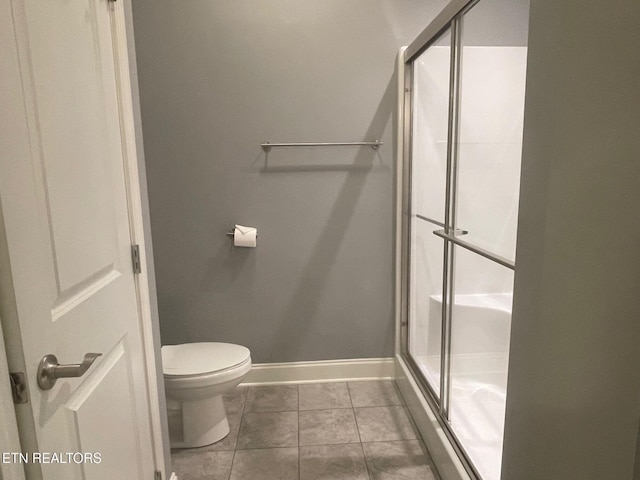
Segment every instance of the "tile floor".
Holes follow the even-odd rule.
[[[172,455],[174,470],[181,480],[439,480],[436,470],[408,415],[393,381],[358,381],[353,382],[251,387],[239,387],[232,393],[224,396],[231,430],[226,438],[212,445],[196,449],[173,450]]]

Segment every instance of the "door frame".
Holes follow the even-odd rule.
[[[15,412],[13,408],[9,408],[0,410],[0,452],[20,452],[19,432]],[[9,377],[9,370],[6,361],[6,352],[2,327],[2,320],[0,316],[0,404],[5,405],[12,405],[13,401]],[[25,480],[25,472],[23,466],[18,463],[4,463],[0,460],[0,478],[5,479]],[[2,221],[2,213],[0,210],[0,221]]]
[[[139,323],[144,352],[147,394],[149,399],[149,409],[155,468],[167,480],[173,473],[165,469],[169,462],[165,455],[165,443],[168,439],[168,432],[164,431],[162,417],[167,414],[160,409],[160,396],[165,393],[159,384],[161,377],[156,361],[161,347],[154,339],[160,328],[154,320],[151,308],[151,294],[149,286],[149,261],[146,255],[146,239],[144,234],[145,218],[143,211],[143,200],[138,165],[137,142],[135,126],[136,119],[133,108],[132,80],[129,62],[129,43],[133,39],[128,39],[124,0],[109,2],[114,57],[115,79],[119,103],[118,107],[123,151],[125,181],[131,245],[139,245],[141,272],[134,275]],[[5,342],[20,341],[19,331],[12,327],[12,319],[0,318],[0,401],[8,406],[12,403],[8,365],[24,365],[24,358],[5,348]],[[0,437],[0,450],[7,452],[21,452],[20,441],[33,436],[28,432],[21,431],[15,409],[10,408],[0,414],[0,430],[9,433]],[[18,33],[13,18],[16,6],[12,0],[1,0],[0,11],[8,28],[4,28],[5,34],[1,35],[4,46],[12,55],[16,54],[20,42]],[[14,478],[21,480],[25,478],[24,469],[16,464],[3,464],[0,459],[0,478]],[[2,213],[2,206],[0,202],[0,255],[7,249]],[[21,112],[25,117],[27,107],[23,101]],[[10,285],[4,285],[0,281],[0,288],[12,289]],[[5,109],[3,115],[10,115],[9,109]],[[13,292],[9,291],[6,297],[11,297]]]
[[[166,465],[164,442],[168,440],[168,431],[163,431],[162,415],[167,415],[160,408],[160,396],[165,394],[158,384],[158,379],[162,379],[162,371],[158,372],[156,357],[160,351],[160,345],[154,341],[154,330],[159,330],[159,325],[154,324],[151,308],[151,296],[149,288],[149,263],[146,255],[147,249],[144,227],[145,223],[142,204],[142,194],[139,174],[134,112],[128,51],[129,40],[127,35],[124,1],[109,2],[113,7],[111,19],[114,43],[114,61],[116,73],[116,83],[120,101],[119,106],[121,133],[123,140],[123,155],[125,163],[125,178],[131,237],[131,244],[139,246],[141,272],[135,275],[136,293],[144,352],[153,443],[157,471],[162,472],[162,478],[169,478],[172,472],[164,470]]]

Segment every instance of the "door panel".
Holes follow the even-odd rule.
[[[410,300],[409,304],[410,308],[409,315],[412,320],[409,331],[409,352],[436,395],[439,396],[440,390],[441,366],[442,308],[443,260],[443,241],[431,233],[439,227],[429,222],[417,219],[413,222],[411,231]]]
[[[524,97],[527,51],[526,47],[500,47],[465,45],[466,36],[463,28],[462,41],[463,46],[460,79],[460,101],[459,112],[460,120],[458,154],[457,227],[469,231],[466,240],[491,252],[515,261],[515,252],[524,109]]]
[[[454,273],[455,283],[452,298],[450,365],[450,423],[460,442],[484,480],[499,480],[502,454],[506,397],[514,271],[460,247],[454,247],[456,260]]]
[[[121,10],[116,19],[113,5],[105,0],[40,2],[0,0],[11,6],[12,18],[0,18],[0,28],[14,30],[15,44],[3,46],[3,51],[15,50],[16,63],[4,56],[2,66],[8,80],[0,94],[8,109],[0,114],[2,134],[13,133],[15,140],[0,143],[0,201],[4,217],[4,234],[0,236],[10,264],[1,273],[0,303],[12,305],[5,320],[13,333],[10,362],[23,365],[28,381],[30,403],[17,407],[24,447],[31,451],[101,453],[101,463],[46,463],[26,465],[32,478],[75,479],[152,478],[155,470],[146,373],[135,280],[131,260],[131,239],[120,118],[120,106],[116,80],[112,32],[115,22],[124,22]],[[62,378],[49,390],[40,390],[35,377],[42,356],[53,353],[61,364],[79,364],[88,351],[102,354],[82,378]]]
[[[29,55],[40,140],[41,159],[55,265],[60,293],[65,292],[114,262],[118,246],[127,230],[118,224],[117,212],[125,198],[122,179],[122,166],[108,160],[122,156],[110,23],[109,6],[106,0],[81,0],[77,2],[49,2],[25,1],[23,22],[29,34]]]
[[[99,452],[106,458],[116,458],[125,465],[139,465],[136,459],[140,458],[142,445],[138,441],[135,424],[130,422],[130,418],[135,418],[135,412],[128,399],[134,396],[130,357],[124,343],[120,342],[113,351],[106,356],[90,378],[83,384],[65,404],[69,420],[73,422],[73,430],[78,446],[78,451],[91,452]],[[108,480],[114,477],[99,464],[88,462],[83,467],[87,478]],[[104,432],[119,431],[118,441],[104,444]],[[144,478],[142,469],[138,468],[137,472],[133,471],[128,474],[131,478]],[[116,399],[109,396],[111,391],[120,392]],[[104,412],[119,412],[118,416],[105,415]]]
[[[413,96],[415,100],[412,109],[412,127],[413,131],[411,150],[411,193],[412,213],[421,215],[444,224],[447,154],[448,120],[450,79],[451,33],[448,29],[438,40],[415,60],[413,70]]]
[[[443,241],[432,235],[431,231],[442,228],[444,222],[447,161],[447,149],[451,43],[451,32],[447,29],[436,42],[417,58],[414,63],[412,85],[414,102],[412,110],[411,178],[411,216],[410,233],[411,237],[410,262],[409,315],[412,320],[409,325],[409,353],[422,372],[436,396],[440,395],[442,305],[436,300],[442,297],[443,267]]]

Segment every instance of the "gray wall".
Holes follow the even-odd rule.
[[[393,70],[398,47],[411,41],[447,2],[412,0],[188,0],[137,0],[133,5],[162,340],[164,344],[199,341],[237,342],[251,348],[254,363],[389,356],[393,355],[393,114],[396,103]],[[386,143],[377,153],[368,148],[340,148],[273,150],[267,157],[258,144],[264,141],[279,142],[375,140]],[[234,249],[226,234],[236,223],[259,227],[257,249]]]
[[[463,42],[465,46],[527,46],[530,0],[483,0],[463,17]]]
[[[640,149],[640,28],[640,3],[636,0],[569,0],[562,2],[531,0],[531,13],[519,230],[502,479],[509,480],[632,479],[640,416]]]

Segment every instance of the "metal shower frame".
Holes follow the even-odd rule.
[[[474,480],[481,480],[481,477],[449,423],[450,391],[450,368],[452,303],[453,291],[454,245],[471,251],[505,267],[515,270],[515,262],[459,239],[456,235],[465,235],[466,231],[456,229],[457,180],[458,168],[458,120],[460,93],[460,78],[462,17],[481,0],[451,0],[441,12],[416,38],[404,51],[404,94],[402,119],[403,127],[403,141],[402,176],[402,213],[401,286],[401,355],[432,409],[469,475]],[[411,202],[411,181],[413,118],[413,62],[425,51],[450,30],[451,36],[451,53],[450,66],[445,206],[444,223],[419,215],[415,216],[442,229],[432,232],[444,240],[442,297],[442,325],[440,382],[438,395],[424,377],[419,367],[409,353],[408,344],[410,276]]]

